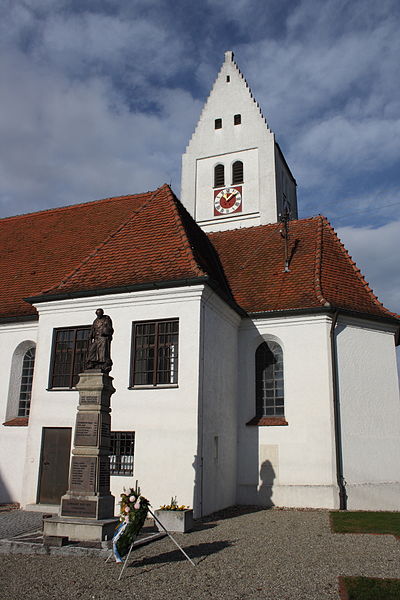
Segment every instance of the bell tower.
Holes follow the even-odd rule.
[[[206,231],[216,231],[276,222],[285,209],[289,210],[291,218],[297,218],[296,182],[275,139],[274,133],[269,129],[261,110],[234,59],[232,51],[226,51],[224,62],[202,111],[199,121],[182,158],[181,200],[198,224]]]

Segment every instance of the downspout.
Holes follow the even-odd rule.
[[[203,454],[204,442],[204,400],[203,396],[204,392],[204,369],[205,347],[205,303],[202,295],[200,309],[200,362],[199,399],[199,413],[198,418],[199,428],[198,451],[198,482],[199,518],[203,518],[203,476],[204,458]]]
[[[347,495],[345,486],[346,484],[343,472],[343,463],[342,440],[340,409],[340,403],[338,379],[338,363],[335,330],[338,320],[339,312],[337,309],[333,315],[330,332],[331,351],[332,373],[333,400],[334,408],[335,443],[336,459],[336,468],[337,482],[339,490],[339,506],[340,510],[347,510]]]

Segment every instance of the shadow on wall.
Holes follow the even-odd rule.
[[[273,490],[273,485],[276,475],[272,464],[269,460],[265,460],[261,465],[260,471],[260,475],[261,483],[258,490],[258,501],[261,506],[271,507],[275,505],[272,500]]]
[[[11,497],[10,492],[5,483],[0,473],[0,504],[5,504],[13,502],[15,499]]]

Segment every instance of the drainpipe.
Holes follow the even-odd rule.
[[[336,459],[336,466],[337,482],[339,489],[339,502],[340,510],[347,510],[347,495],[345,486],[346,484],[343,472],[343,463],[342,440],[340,409],[340,404],[338,378],[338,368],[337,349],[335,331],[338,319],[339,313],[337,309],[333,315],[330,332],[331,350],[332,372],[333,398],[334,408],[335,443]]]

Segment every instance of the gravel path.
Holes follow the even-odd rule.
[[[0,600],[28,599],[33,600],[63,599],[96,600],[130,599],[157,600],[219,599],[256,600],[313,600],[338,599],[338,575],[358,575],[400,578],[400,542],[392,536],[344,534],[331,534],[329,524],[329,513],[325,511],[261,510],[249,512],[231,510],[225,513],[217,520],[204,523],[190,534],[176,534],[176,538],[197,564],[195,568],[186,561],[168,537],[136,550],[121,580],[117,582],[120,566],[93,558],[85,558],[9,555],[0,555]]]
[[[41,529],[43,517],[43,513],[39,512],[14,510],[7,512],[0,512],[0,539],[19,534],[32,531],[36,529]]]

